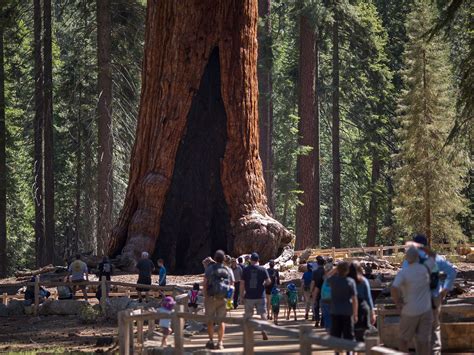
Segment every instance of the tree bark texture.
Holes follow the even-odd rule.
[[[43,0],[43,13],[44,33],[43,44],[44,66],[43,80],[44,100],[44,195],[45,244],[44,255],[46,264],[54,263],[55,253],[55,234],[54,199],[54,168],[53,161],[54,153],[53,130],[53,101],[52,78],[52,47],[51,0]]]
[[[332,32],[332,43],[333,47],[332,60],[332,88],[333,92],[332,97],[332,168],[333,175],[332,194],[332,246],[338,248],[341,246],[341,176],[340,153],[340,120],[339,97],[339,30],[338,15],[335,11]]]
[[[72,243],[74,253],[79,251],[79,243],[81,232],[81,221],[82,223],[81,215],[82,207],[81,209],[82,191],[83,187],[82,182],[82,175],[83,167],[82,152],[83,148],[82,143],[82,120],[81,116],[82,110],[82,89],[83,88],[79,87],[79,100],[77,117],[76,128],[76,195],[74,219],[75,230],[74,235],[74,240]]]
[[[98,65],[98,176],[98,188],[97,243],[98,241],[97,252],[100,255],[104,255],[108,236],[112,226],[113,190],[112,178],[113,170],[112,166],[113,150],[112,123],[111,119],[112,101],[112,84],[111,61],[111,15],[110,0],[97,0],[97,43]]]
[[[371,185],[371,197],[369,205],[368,218],[367,242],[367,246],[375,246],[376,242],[377,228],[378,200],[377,186],[380,178],[380,166],[381,162],[377,152],[374,151],[372,154]]]
[[[35,208],[35,223],[34,227],[35,233],[36,259],[36,266],[39,267],[45,265],[43,252],[44,248],[44,217],[43,182],[44,178],[43,173],[43,121],[44,113],[43,74],[42,45],[41,39],[42,25],[41,0],[34,0],[34,68],[35,88],[34,97],[35,105],[34,128],[34,177],[33,192]]]
[[[297,205],[296,216],[296,249],[302,250],[308,247],[312,247],[317,244],[316,237],[316,225],[315,170],[316,158],[314,149],[316,145],[315,118],[316,113],[315,96],[315,80],[316,58],[315,52],[316,40],[314,29],[306,15],[302,14],[300,17],[300,45],[299,68],[299,121],[298,125],[299,135],[299,145],[307,147],[311,149],[307,154],[298,156],[297,163],[297,179],[299,190],[303,191],[300,197],[301,204]]]
[[[7,255],[6,251],[7,247],[6,214],[6,136],[5,113],[5,81],[4,58],[4,30],[2,25],[0,25],[0,277],[6,277],[7,269]]]
[[[161,256],[178,270],[200,270],[199,262],[218,247],[236,255],[253,251],[259,252],[264,260],[275,256],[282,247],[291,242],[292,236],[280,223],[271,218],[267,203],[262,167],[258,152],[259,144],[258,127],[257,44],[256,37],[258,13],[256,0],[235,0],[219,1],[205,0],[184,2],[148,0],[141,100],[135,144],[132,153],[129,183],[125,203],[109,244],[109,255],[115,255],[121,252],[125,257],[138,258],[143,250]]]
[[[274,211],[274,201],[273,188],[274,184],[273,161],[273,115],[272,92],[272,68],[273,64],[271,22],[271,0],[258,0],[258,9],[259,17],[263,22],[258,31],[258,72],[259,94],[259,110],[260,156],[262,161],[268,206],[273,213]]]

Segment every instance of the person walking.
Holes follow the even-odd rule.
[[[399,342],[401,351],[408,353],[408,345],[412,338],[415,337],[415,346],[417,355],[427,355],[431,354],[431,337],[433,318],[433,313],[431,305],[430,282],[430,272],[427,267],[419,262],[419,255],[416,247],[410,247],[406,252],[405,258],[408,265],[401,269],[396,276],[391,288],[391,296],[397,307],[401,311],[401,315],[399,329]]]
[[[417,248],[420,260],[420,262],[424,264],[431,270],[430,281],[431,294],[433,310],[433,321],[431,337],[431,349],[433,355],[441,355],[441,350],[442,346],[440,320],[441,305],[448,292],[453,290],[454,282],[457,273],[453,265],[442,256],[437,254],[430,249],[428,245],[428,241],[425,235],[421,234],[418,234],[414,237],[412,242],[408,242],[407,245]],[[444,281],[441,280],[439,276],[440,272],[445,275]],[[405,260],[401,267],[404,268],[408,266],[408,262]]]
[[[144,251],[141,255],[141,258],[136,265],[138,272],[138,277],[137,284],[142,285],[152,285],[152,272],[154,271],[155,267],[153,263],[149,258],[149,253]],[[140,286],[136,288],[138,295],[138,301],[142,303],[142,292],[145,292],[145,298],[146,302],[148,299],[149,287],[142,287]]]
[[[111,281],[111,276],[113,272],[113,267],[108,257],[104,256],[102,261],[98,266],[99,273],[98,277],[100,282],[102,279],[102,277],[105,277],[107,281]],[[110,284],[106,284],[106,297],[108,297],[110,288]],[[100,291],[100,295],[102,291],[101,286],[99,286]]]
[[[362,342],[364,341],[364,334],[367,329],[371,329],[375,322],[375,314],[373,300],[371,294],[371,290],[369,282],[364,276],[362,267],[359,262],[354,261],[350,264],[349,277],[355,281],[358,301],[358,322],[354,325],[355,329],[355,337],[357,341]]]
[[[322,285],[321,289],[316,288],[316,292],[321,294],[320,295],[321,319],[321,324],[329,334],[331,326],[330,304],[331,302],[331,289],[328,280],[334,273],[335,270],[332,263],[326,263],[324,266],[325,275],[324,276],[324,281]]]
[[[211,317],[224,318],[227,312],[226,305],[226,298],[230,290],[233,290],[234,278],[232,270],[228,267],[224,265],[225,253],[221,250],[216,250],[214,257],[215,264],[212,264],[207,267],[204,275],[203,290],[205,301],[205,312],[206,316]],[[214,343],[214,321],[210,320],[207,325],[209,340],[206,345],[206,348],[211,349],[223,349],[224,347],[223,343],[225,332],[225,323],[221,322],[218,322],[218,341],[216,346]]]
[[[81,260],[81,255],[76,253],[76,258],[70,265],[68,269],[69,275],[68,273],[69,279],[73,284],[72,289],[74,297],[77,290],[77,283],[82,283],[85,281],[89,281],[89,277],[87,264]],[[86,285],[80,285],[81,290],[82,290],[84,298],[86,302],[88,301],[87,290]]]
[[[236,259],[234,258],[233,257],[231,264],[231,266],[233,273],[235,285],[235,288],[233,296],[233,308],[235,309],[237,308],[239,304],[240,288],[240,283],[242,276],[243,271],[242,267],[238,264]]]
[[[250,255],[250,265],[246,267],[243,271],[240,288],[241,300],[244,300],[245,308],[244,317],[247,319],[252,317],[255,309],[262,320],[267,320],[267,315],[265,291],[265,287],[271,285],[271,280],[266,269],[259,265],[259,255],[255,252]],[[262,336],[264,340],[268,340],[267,333],[262,329]]]
[[[325,261],[322,256],[317,256],[316,261],[317,267],[313,270],[312,277],[311,288],[310,292],[312,296],[314,303],[313,313],[314,315],[315,327],[323,326],[323,324],[320,324],[321,319],[320,314],[320,297],[321,297],[320,293],[315,290],[321,290],[324,279],[324,267]]]
[[[166,286],[166,281],[167,271],[164,265],[164,260],[160,258],[161,259],[158,259],[157,263],[159,270],[159,276],[158,285],[161,286]]]
[[[312,300],[311,294],[312,270],[312,265],[311,263],[307,263],[307,271],[304,272],[302,278],[301,289],[303,295],[305,307],[305,319],[307,320],[309,316],[309,311],[314,303]],[[314,313],[313,316],[314,318]]]
[[[272,320],[271,304],[270,300],[273,287],[281,285],[280,284],[280,278],[278,270],[275,269],[275,263],[273,259],[272,258],[269,262],[269,267],[267,270],[269,276],[271,281],[270,285],[266,286],[265,287],[266,302],[267,308],[267,318]]]
[[[330,304],[331,322],[330,335],[333,336],[350,340],[354,340],[354,323],[357,323],[358,317],[358,305],[356,285],[354,281],[351,278],[347,277],[349,272],[349,263],[342,261],[337,264],[336,269],[336,274],[327,279],[331,290],[331,300]]]
[[[272,290],[271,300],[271,304],[273,316],[274,324],[278,326],[278,318],[280,310],[281,299],[282,297],[278,288],[276,287],[275,286]]]

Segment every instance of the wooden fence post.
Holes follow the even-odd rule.
[[[332,256],[334,262],[336,258],[336,248],[334,247],[332,247]]]
[[[184,323],[184,319],[179,317],[178,313],[184,312],[184,306],[180,304],[175,307],[175,313],[172,320],[173,322],[173,330],[175,335],[174,337],[175,341],[174,348],[174,353],[178,355],[182,355],[184,352],[184,338],[183,333]]]
[[[371,349],[375,346],[379,345],[380,341],[379,335],[378,335],[377,331],[373,331],[371,332],[367,331],[365,335],[365,354],[368,355],[372,355],[372,353]]]
[[[243,339],[244,355],[253,355],[254,353],[254,328],[252,324],[246,319],[245,319],[243,323]]]
[[[312,345],[308,337],[310,335],[314,328],[310,325],[303,325],[301,326],[300,327],[300,354],[303,355],[311,355],[312,351]]]
[[[384,247],[385,246],[381,245],[380,252],[380,258],[383,258],[384,252]]]
[[[152,339],[154,335],[155,325],[155,321],[156,320],[152,319],[148,321],[148,331],[147,335],[148,339]]]
[[[9,304],[8,303],[8,295],[7,293],[3,293],[2,298],[2,303],[5,305]]]
[[[143,326],[143,321],[141,320],[137,320],[137,343],[141,345],[143,345],[144,341]]]
[[[39,307],[39,289],[40,291],[39,282],[39,276],[36,276],[35,278],[34,291],[34,315],[36,316],[38,315]]]
[[[134,351],[134,320],[132,319],[128,319],[127,321],[127,325],[129,336],[129,345],[128,349],[132,352],[133,355]],[[126,315],[130,315],[130,311],[129,313]]]
[[[126,311],[121,311],[118,315],[119,337],[119,351],[120,355],[129,355],[130,351],[130,335],[127,322],[126,323],[125,314]]]
[[[101,293],[100,304],[102,312],[105,314],[106,308],[107,289],[106,282],[106,277],[104,276],[102,276],[101,281]]]

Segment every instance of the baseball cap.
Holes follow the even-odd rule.
[[[426,246],[428,243],[426,236],[422,234],[418,234],[414,236],[413,241],[419,244]]]
[[[258,261],[259,260],[259,256],[258,253],[254,252],[253,252],[250,257],[250,260],[254,261]]]

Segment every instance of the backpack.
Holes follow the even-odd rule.
[[[269,275],[269,277],[271,281],[271,285],[275,285],[276,283],[276,277],[277,271],[274,269],[268,269],[267,271]]]
[[[428,258],[422,257],[420,257],[420,263],[424,265],[426,268],[429,274],[430,278],[430,290],[434,290],[437,288],[439,281],[439,270],[436,263],[435,261],[433,268],[431,270],[430,268],[426,263],[427,260],[428,262]]]
[[[58,295],[58,299],[62,300],[63,299],[72,299],[73,297],[71,288],[67,286],[58,286],[57,289]]]
[[[230,275],[228,270],[224,266],[220,264],[215,264],[210,266],[212,270],[211,274],[208,280],[207,291],[208,295],[218,298],[226,298],[231,288],[229,280]]]
[[[111,272],[111,264],[109,263],[104,263],[102,268],[102,272],[107,274]]]
[[[275,307],[280,305],[280,294],[276,293],[278,294],[273,294],[271,297],[271,305]]]
[[[296,305],[298,300],[298,296],[297,291],[288,291],[288,301],[290,305]]]
[[[191,290],[191,292],[189,302],[191,304],[196,304],[197,302],[198,295],[199,291],[195,290]]]
[[[321,290],[321,300],[327,301],[331,299],[331,288],[327,279],[325,280],[324,281]]]
[[[312,271],[308,271],[303,274],[303,276],[304,290],[307,291],[311,288],[310,287],[312,280]]]

